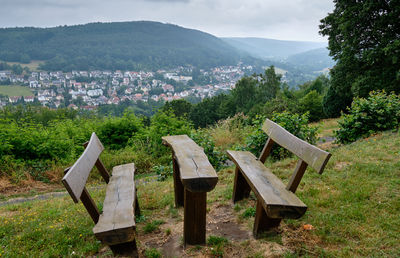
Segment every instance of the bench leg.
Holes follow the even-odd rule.
[[[264,232],[268,231],[279,226],[281,219],[272,218],[268,217],[260,201],[257,201],[256,211],[254,224],[253,231],[253,235],[255,238],[259,238],[261,233]]]
[[[184,208],[184,245],[188,244],[197,245],[205,244],[206,242],[206,192],[198,193],[194,193],[189,191],[185,189]]]
[[[184,205],[184,188],[182,183],[180,179],[180,173],[179,166],[174,156],[172,157],[173,163],[173,172],[174,182],[175,202],[175,206],[176,208],[181,207]]]
[[[234,203],[244,198],[248,198],[250,193],[251,189],[249,185],[239,169],[236,167],[235,171],[235,175],[233,192],[232,199]]]
[[[120,255],[132,257],[139,257],[136,242],[136,240],[133,240],[133,241],[125,243],[113,245],[109,246],[115,256]]]
[[[135,213],[135,216],[140,216],[140,208],[137,195],[137,189],[135,189],[135,205],[134,209]]]

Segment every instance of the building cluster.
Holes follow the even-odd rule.
[[[1,96],[0,101],[0,106],[22,102],[29,103],[37,101],[43,105],[56,108],[63,107],[94,109],[97,105],[118,104],[122,101],[142,101],[146,102],[151,99],[155,101],[169,101],[194,96],[202,99],[214,96],[220,91],[227,91],[233,88],[235,84],[244,74],[244,69],[252,69],[252,67],[239,65],[232,67],[218,67],[207,70],[200,70],[200,76],[212,78],[213,83],[197,83],[191,75],[192,68],[178,68],[171,71],[159,70],[155,72],[137,71],[79,71],[63,72],[59,71],[51,72],[43,71],[20,75],[14,74],[10,71],[0,71],[0,85],[21,85],[31,88],[32,96]]]

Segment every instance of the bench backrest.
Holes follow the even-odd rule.
[[[84,144],[85,148],[84,152],[79,158],[73,165],[72,167],[65,169],[65,175],[62,180],[62,182],[65,187],[75,203],[78,203],[80,199],[95,223],[97,223],[99,217],[99,213],[98,208],[86,189],[85,185],[91,171],[95,165],[106,182],[107,184],[110,179],[108,172],[100,160],[99,157],[104,148],[97,136],[93,131],[91,136],[90,141]]]
[[[264,163],[271,150],[273,145],[276,143],[288,150],[300,158],[293,175],[288,185],[287,189],[295,192],[300,181],[308,165],[313,168],[321,174],[323,171],[331,155],[331,154],[296,137],[279,125],[268,119],[267,118],[262,128],[269,137],[260,156],[260,160]]]
[[[83,191],[90,172],[94,166],[104,148],[100,141],[94,132],[92,134],[90,140],[82,155],[78,159],[69,170],[65,176],[63,177],[62,182],[68,191],[74,201],[74,202],[78,203],[79,200]]]

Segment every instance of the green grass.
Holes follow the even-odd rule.
[[[0,85],[0,93],[1,95],[12,96],[33,96],[34,94],[29,88],[24,86],[10,85]]]
[[[308,256],[353,257],[366,256],[400,257],[400,244],[399,240],[400,220],[400,133],[386,132],[361,140],[349,145],[331,147],[332,156],[322,176],[308,168],[296,194],[308,207],[306,214],[299,220],[283,220],[279,235],[267,235],[259,240],[250,239],[242,242],[231,241],[219,236],[208,236],[208,246],[195,252],[201,252],[216,257],[232,254],[231,249],[240,250],[250,256],[263,256],[264,251],[259,246],[266,243],[272,243],[285,249],[284,254],[289,257]],[[72,252],[79,256],[98,255],[103,245],[96,240],[92,232],[93,223],[82,205],[73,203],[70,197],[65,197],[0,207],[0,254],[7,257],[22,256],[72,256]],[[160,251],[143,245],[141,241],[145,236],[158,238],[162,235],[173,235],[175,224],[182,221],[182,209],[174,209],[173,181],[171,177],[163,182],[151,181],[138,185],[138,197],[143,216],[137,221],[139,250],[145,250],[144,254],[154,258],[160,255]],[[234,167],[218,171],[219,180],[215,189],[207,194],[207,208],[221,205],[230,205],[234,173]],[[253,213],[255,201],[253,197],[237,203],[232,209],[232,221],[238,221],[242,227],[251,232],[254,220]],[[286,185],[294,169],[296,160],[292,158],[273,163],[268,161],[267,165]],[[104,190],[92,189],[93,198],[99,203],[104,200]],[[324,123],[321,128],[328,134],[334,126],[334,122]],[[303,230],[304,224],[312,224],[313,230]],[[153,230],[146,233],[147,225],[152,225]],[[126,158],[116,158],[122,161]],[[106,256],[112,253],[100,254]]]

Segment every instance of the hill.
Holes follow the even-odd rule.
[[[197,30],[187,29],[176,25],[145,21],[135,22],[94,23],[72,26],[62,26],[50,28],[37,28],[29,27],[0,29],[0,60],[12,62],[28,63],[32,60],[42,60],[46,61],[41,67],[46,70],[64,70],[113,69],[152,69],[191,65],[203,68],[221,65],[234,65],[240,60],[241,55],[236,49],[217,37]]]
[[[255,57],[265,59],[284,59],[292,55],[297,54],[314,49],[318,48],[327,47],[327,43],[321,42],[294,41],[279,40],[263,38],[245,38],[234,37],[230,38],[222,38],[225,42],[238,49],[246,52],[250,54]]]
[[[324,69],[333,67],[335,63],[329,55],[329,50],[326,48],[319,48],[313,49],[308,51],[292,55],[287,58],[287,62],[290,63],[303,70],[312,72],[325,70]]]

